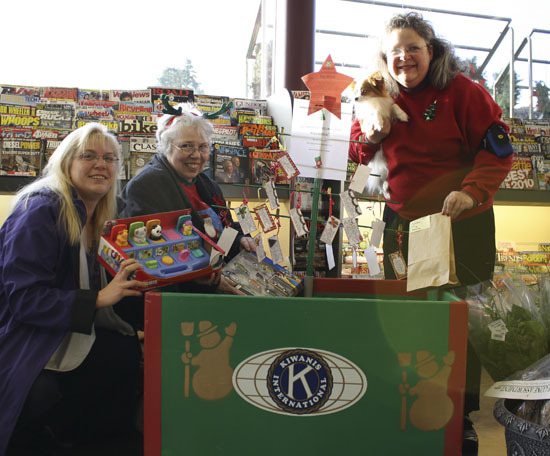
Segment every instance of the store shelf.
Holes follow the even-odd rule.
[[[502,205],[531,206],[550,206],[550,191],[528,190],[516,190],[502,189],[497,192],[495,199],[495,204]]]

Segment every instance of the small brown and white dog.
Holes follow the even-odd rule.
[[[361,126],[362,132],[372,127],[376,130],[382,130],[385,120],[392,122],[396,120],[404,122],[408,121],[408,116],[394,101],[388,93],[385,86],[385,82],[380,72],[376,71],[363,80],[359,87],[356,83],[356,92],[355,115]],[[367,182],[366,188],[369,194],[382,194],[386,199],[390,198],[387,180],[388,173],[387,164],[381,145],[380,148],[368,165],[371,170],[371,174]],[[371,175],[375,174],[379,176]]]

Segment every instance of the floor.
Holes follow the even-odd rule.
[[[473,413],[471,417],[478,435],[479,441],[479,451],[478,456],[506,456],[506,446],[504,434],[504,429],[496,420],[493,416],[493,406],[497,399],[484,396],[483,393],[493,384],[492,380],[484,369],[482,373],[481,386],[480,411]]]

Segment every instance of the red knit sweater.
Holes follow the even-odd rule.
[[[496,123],[501,124],[508,132],[508,127],[500,120],[502,111],[483,87],[459,73],[445,90],[438,91],[430,85],[419,90],[400,93],[395,102],[409,115],[409,122],[397,122],[392,125],[392,130],[382,143],[389,170],[388,180],[391,199],[387,204],[403,218],[412,220],[425,215],[440,212],[445,198],[453,190],[463,190],[476,199],[479,205],[462,213],[458,220],[470,217],[486,210],[492,205],[494,195],[511,167],[512,157],[500,158],[491,152],[482,148],[482,142],[489,127]],[[379,147],[350,142],[349,156],[352,161],[368,164]],[[351,132],[351,140],[358,141],[362,135],[359,122],[355,120]],[[436,102],[435,117],[429,122],[424,115],[429,106]]]

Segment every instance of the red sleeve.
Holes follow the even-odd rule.
[[[358,120],[355,120],[352,125],[350,134],[349,153],[349,160],[350,160],[356,163],[368,164],[375,154],[379,147],[369,145],[364,142],[360,124]]]
[[[502,125],[508,132],[508,127],[501,119],[502,111],[490,95],[482,86],[469,80],[463,76],[456,76],[463,79],[462,83],[469,86],[457,94],[459,99],[457,116],[459,124],[463,126],[463,133],[468,149],[475,155],[472,169],[465,177],[462,182],[462,189],[476,199],[480,204],[492,199],[511,168],[513,155],[503,158],[484,148],[484,139],[489,128],[495,124]]]

